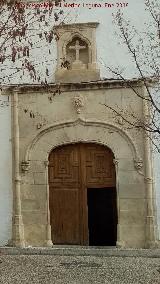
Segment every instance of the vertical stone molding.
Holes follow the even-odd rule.
[[[51,237],[51,232],[50,217],[49,199],[49,191],[48,176],[48,167],[49,163],[48,160],[46,161],[44,161],[45,168],[46,178],[46,196],[47,194],[46,198],[47,212],[47,218],[46,233],[46,246],[48,247],[52,247],[53,245]]]
[[[20,187],[21,181],[19,164],[19,131],[18,110],[18,95],[17,90],[14,90],[13,96],[12,99],[12,106],[13,126],[13,159],[14,163],[13,170],[13,181],[14,179],[13,186],[13,225],[12,240],[13,246],[20,247],[25,247],[24,234],[24,229],[22,216],[21,207],[21,196]]]
[[[150,139],[147,132],[145,130],[144,132],[144,142],[145,162],[145,173],[146,193],[146,200],[147,204],[146,205],[147,209],[146,224],[146,247],[148,248],[155,247],[156,245],[156,230],[155,217],[154,212],[155,212],[153,187],[152,170],[152,163],[151,148],[151,144]],[[144,99],[143,102],[143,108],[144,118],[146,121],[149,120],[149,106],[148,101]],[[146,98],[146,90],[144,90],[144,95]]]
[[[116,181],[117,197],[117,209],[118,217],[117,232],[117,239],[116,246],[120,248],[121,248],[125,247],[124,243],[121,238],[121,232],[120,217],[120,204],[119,189],[118,174],[118,167],[119,163],[118,159],[114,159],[113,161],[115,166],[116,174]]]

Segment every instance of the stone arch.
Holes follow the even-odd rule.
[[[80,142],[92,142],[104,145],[111,149],[114,154],[116,159],[118,159],[120,154],[120,148],[113,144],[113,134],[117,133],[118,136],[121,137],[122,143],[125,143],[127,145],[133,159],[140,159],[137,148],[130,136],[124,131],[116,126],[112,124],[99,122],[100,121],[84,121],[79,119],[73,122],[69,121],[64,123],[52,125],[44,129],[35,137],[27,148],[24,160],[26,161],[34,159],[33,158],[35,148],[39,148],[39,150],[45,153],[44,158],[47,159],[48,155],[50,151],[58,146],[71,143]],[[87,133],[86,137],[78,137],[78,128],[84,129],[86,134]],[[55,145],[50,142],[49,143],[46,141],[51,141],[55,142]],[[46,150],[45,152],[41,149],[45,149],[43,144],[45,144]],[[102,136],[97,136],[99,132]],[[106,136],[104,137],[104,132],[106,132]],[[54,138],[54,140],[51,139],[52,135]],[[61,133],[62,136],[59,135],[58,132]],[[91,132],[93,136],[91,138]]]
[[[145,194],[144,177],[137,172],[134,165],[134,159],[139,159],[137,148],[133,141],[127,133],[116,126],[108,123],[103,123],[100,121],[86,121],[79,118],[77,121],[69,121],[64,123],[52,125],[44,129],[37,135],[35,137],[29,145],[25,155],[25,161],[29,161],[30,165],[30,169],[22,178],[22,184],[24,192],[26,187],[30,187],[34,197],[34,189],[37,185],[37,190],[39,190],[39,183],[44,197],[48,199],[45,202],[49,201],[48,180],[48,158],[50,151],[59,146],[81,142],[84,143],[93,143],[107,146],[113,153],[115,158],[116,178],[117,198],[118,216],[117,239],[117,245],[126,246],[134,245],[134,241],[132,235],[134,231],[130,229],[126,235],[126,230],[128,230],[128,225],[132,220],[137,218],[137,212],[135,211],[126,210],[126,202],[130,201],[132,204],[140,195],[142,199]],[[49,216],[49,205],[48,203],[45,213],[47,225],[47,232],[44,234],[46,226],[44,224],[43,234],[42,236],[45,243],[50,244],[49,233],[50,232],[49,225],[50,227]],[[44,199],[41,206],[44,206]],[[125,214],[125,218],[122,218],[123,214]],[[141,231],[143,236],[143,227]],[[135,230],[133,234],[137,234]],[[29,239],[28,243],[32,243]],[[142,222],[142,219],[138,222]]]

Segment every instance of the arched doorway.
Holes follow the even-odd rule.
[[[111,150],[104,146],[92,143],[78,143],[58,147],[51,152],[49,156],[49,175],[50,215],[52,235],[52,240],[54,244],[69,244],[92,245],[116,245],[117,237],[117,212],[116,189],[116,184],[115,167],[113,162],[114,156]]]

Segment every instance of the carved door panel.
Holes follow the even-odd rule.
[[[86,184],[88,188],[95,188],[100,187],[98,188],[109,187],[114,187],[115,185],[115,167],[113,162],[113,158],[114,158],[112,153],[111,150],[101,145],[91,144],[87,144],[85,145],[81,145],[84,147],[85,157],[86,177]]]
[[[55,150],[50,154],[49,161],[49,173],[50,195],[50,215],[51,221],[52,237],[53,243],[58,244],[81,244],[81,219],[80,196],[80,174],[79,155],[78,148],[74,145],[67,145],[69,146],[60,147]]]

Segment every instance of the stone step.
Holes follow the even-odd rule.
[[[156,258],[160,258],[160,249],[122,249],[114,247],[93,247],[73,246],[54,246],[53,248],[31,247],[22,248],[10,247],[0,247],[0,255],[49,255],[70,256],[89,256],[108,257],[141,257]]]

